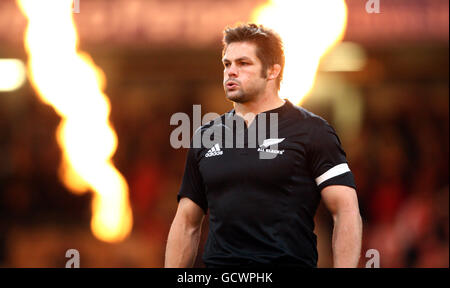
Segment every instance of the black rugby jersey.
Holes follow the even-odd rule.
[[[199,128],[196,133],[202,135],[214,126],[221,128],[222,133],[215,143],[205,147],[189,149],[182,183],[178,196],[178,201],[183,197],[188,197],[202,208],[206,214],[209,210],[209,232],[204,251],[203,260],[208,267],[225,266],[279,265],[307,267],[316,267],[318,258],[314,230],[314,217],[321,198],[320,190],[329,185],[344,185],[356,188],[353,177],[346,160],[346,155],[334,130],[325,120],[303,108],[295,106],[287,100],[282,106],[259,114],[266,116],[266,129],[269,130],[270,113],[276,113],[278,117],[278,135],[274,138],[269,131],[265,131],[266,137],[260,137],[264,130],[259,129],[263,122],[255,119],[248,128],[244,125],[228,125],[226,119],[236,117],[234,109],[212,122]],[[227,131],[233,134],[234,147],[237,135],[244,135],[244,144],[243,148],[230,148],[225,141]],[[255,131],[259,140],[253,146],[248,134]],[[270,159],[264,159],[263,154],[271,154]]]

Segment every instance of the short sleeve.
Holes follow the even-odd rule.
[[[181,187],[177,196],[177,201],[179,202],[181,198],[186,197],[190,199],[202,208],[205,214],[207,214],[208,205],[206,196],[205,191],[205,186],[201,174],[199,170],[197,158],[196,156],[198,149],[192,148],[192,144],[188,151],[186,161],[184,173]]]
[[[311,131],[311,141],[308,146],[308,154],[310,169],[319,190],[320,191],[327,186],[332,185],[342,185],[351,187],[356,189],[356,186],[352,172],[351,172],[346,159],[346,154],[343,149],[340,141],[335,130],[324,120],[316,122]]]

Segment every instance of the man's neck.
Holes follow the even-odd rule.
[[[263,95],[260,97],[256,97],[255,100],[243,103],[234,103],[234,107],[236,114],[244,118],[245,121],[248,126],[250,125],[256,115],[262,112],[272,110],[282,106],[286,102],[278,96],[278,93],[268,95]]]

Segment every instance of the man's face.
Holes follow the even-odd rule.
[[[233,42],[228,45],[222,60],[224,67],[224,79],[223,83],[225,91],[226,98],[234,102],[243,103],[253,100],[262,92],[263,92],[266,86],[266,82],[262,72],[262,64],[256,54],[256,45],[249,42]]]

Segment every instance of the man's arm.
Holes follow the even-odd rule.
[[[357,267],[359,260],[361,251],[362,233],[362,222],[359,210],[357,197],[355,189],[347,186],[335,185],[324,187],[321,192],[324,203],[332,215],[334,221],[334,225],[332,243],[334,268],[352,267],[353,268]]]
[[[204,212],[198,205],[188,198],[184,197],[180,199],[180,200],[176,214],[170,229],[166,248],[165,263],[165,268],[181,268],[192,267],[195,261],[197,253],[201,232],[201,227],[204,217]]]

